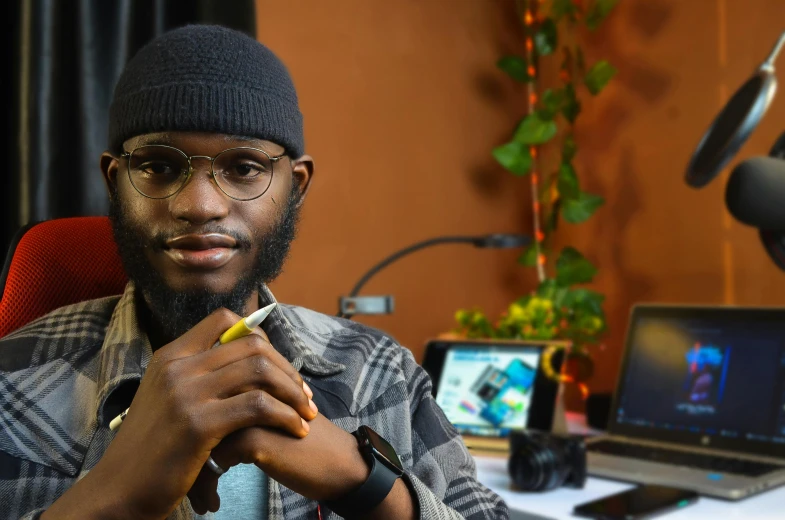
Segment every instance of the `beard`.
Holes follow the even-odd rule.
[[[148,248],[156,253],[163,250],[168,239],[181,234],[182,230],[150,236],[145,234],[140,226],[129,219],[123,204],[115,191],[110,201],[109,216],[121,259],[127,275],[144,298],[151,317],[157,324],[164,339],[168,342],[180,337],[212,312],[222,307],[242,316],[250,295],[263,285],[271,282],[280,275],[292,242],[295,237],[299,220],[299,189],[294,185],[279,220],[269,232],[252,236],[246,235],[218,226],[193,230],[202,233],[219,233],[233,237],[237,242],[238,249],[247,251],[251,250],[253,244],[258,245],[258,251],[248,272],[241,277],[229,292],[213,292],[206,288],[196,288],[178,291],[171,288],[151,264],[144,252]]]

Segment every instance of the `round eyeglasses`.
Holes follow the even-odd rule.
[[[189,156],[177,148],[165,145],[143,145],[130,152],[124,152],[121,157],[127,158],[127,166],[130,182],[141,195],[153,199],[163,199],[172,196],[182,189],[188,181],[193,171],[191,161],[196,158],[202,158],[210,161],[212,177],[222,192],[232,199],[247,201],[261,197],[269,188],[273,179],[274,164],[287,155],[271,157],[266,151],[251,147],[240,147],[224,150],[214,157],[197,155]]]

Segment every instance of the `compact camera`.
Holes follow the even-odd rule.
[[[582,437],[570,435],[562,435],[545,432],[528,430],[521,432],[513,432],[510,437],[510,455],[508,470],[515,488],[522,491],[545,491],[560,487],[583,488],[587,477],[587,460],[585,443]]]

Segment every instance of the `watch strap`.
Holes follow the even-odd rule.
[[[353,515],[361,515],[371,511],[384,500],[392,489],[399,475],[372,456],[367,460],[370,464],[370,474],[364,483],[358,488],[337,500],[324,502],[325,506],[339,515],[349,518]]]

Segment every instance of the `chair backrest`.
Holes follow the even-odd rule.
[[[29,225],[18,232],[9,250],[0,279],[0,338],[55,309],[69,304],[122,293],[127,280],[112,234],[111,225],[107,217],[76,217],[50,220]]]

